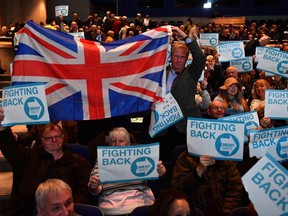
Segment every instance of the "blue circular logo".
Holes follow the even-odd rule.
[[[147,157],[140,157],[133,162],[131,166],[131,171],[135,176],[140,177],[144,177],[150,174],[155,168],[155,164],[153,160],[151,158]]]
[[[278,140],[278,142],[276,147],[276,151],[277,155],[281,158],[286,159],[288,158],[288,137],[286,136],[282,137]]]
[[[232,56],[237,59],[237,58],[241,58],[243,54],[243,51],[239,48],[234,48],[232,51]]]
[[[42,118],[44,114],[44,106],[42,102],[39,98],[35,97],[30,97],[25,101],[24,106],[24,110],[26,114],[30,119],[34,120],[38,120]]]
[[[217,39],[215,38],[211,38],[209,42],[210,42],[210,45],[216,45],[217,43]]]
[[[259,126],[258,125],[256,122],[252,121],[249,122],[247,122],[245,123],[244,132],[245,136],[248,137],[249,133],[250,130]]]
[[[250,62],[244,62],[242,65],[242,69],[245,71],[247,71],[251,70],[252,66]]]
[[[277,66],[277,71],[282,74],[288,74],[288,61],[284,61],[280,62]]]
[[[239,149],[239,142],[237,138],[232,134],[225,133],[221,135],[216,139],[215,145],[216,149],[221,155],[226,156],[231,156],[237,153]]]

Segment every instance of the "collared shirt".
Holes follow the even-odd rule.
[[[167,77],[168,75],[166,86],[166,94],[170,92],[172,87],[173,82],[174,80],[177,76],[176,72],[171,68],[169,71]]]

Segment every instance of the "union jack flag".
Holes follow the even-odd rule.
[[[171,26],[163,26],[133,37],[117,41],[107,44],[103,44],[74,37],[68,34],[43,28],[29,20],[18,36],[20,41],[13,65],[12,85],[32,83],[40,82],[45,84],[46,93],[49,113],[51,120],[79,120],[100,119],[134,113],[149,110],[153,101],[164,99],[166,84],[166,75],[165,70],[167,51],[169,43],[169,37],[171,34]]]

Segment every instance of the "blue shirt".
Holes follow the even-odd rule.
[[[166,94],[170,92],[171,90],[172,85],[174,80],[177,76],[176,72],[171,68],[168,73],[168,76],[166,86]]]

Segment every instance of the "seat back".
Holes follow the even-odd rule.
[[[103,212],[99,207],[85,204],[82,204],[74,203],[74,209],[75,213],[76,213],[82,216],[104,216],[104,213]]]
[[[196,216],[204,216],[204,215],[203,211],[198,208],[195,207],[194,209],[196,214]]]
[[[230,213],[230,216],[245,216],[249,215],[248,211],[248,207],[241,207],[233,209]]]
[[[70,150],[71,152],[76,153],[80,155],[86,159],[90,164],[91,160],[89,149],[86,146],[77,144],[67,144],[66,142],[65,146],[67,146]]]
[[[173,150],[172,155],[172,160],[171,160],[172,162],[171,167],[173,173],[173,169],[179,155],[183,152],[187,150],[187,145],[178,145],[180,146],[176,146]]]
[[[151,206],[141,206],[136,208],[132,211],[131,216],[145,216],[149,215],[149,213]]]

